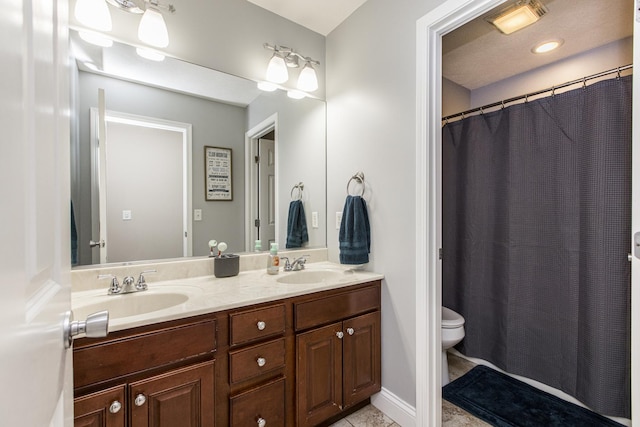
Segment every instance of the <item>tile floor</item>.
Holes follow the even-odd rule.
[[[360,410],[332,425],[331,427],[400,427],[399,425],[372,405],[368,405]],[[490,427],[490,425],[482,421],[460,408],[443,399],[442,416],[442,427]],[[451,381],[463,375],[475,366],[473,363],[451,354],[448,355],[450,375]]]

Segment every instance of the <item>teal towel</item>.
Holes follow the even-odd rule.
[[[341,264],[364,264],[369,262],[370,242],[370,227],[366,204],[365,200],[360,196],[354,196],[350,195],[346,197],[339,234],[339,244],[340,252],[339,256]]]
[[[290,201],[287,228],[286,248],[298,248],[308,241],[308,232],[303,204],[301,200]]]

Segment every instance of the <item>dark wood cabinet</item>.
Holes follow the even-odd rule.
[[[90,394],[74,400],[74,427],[125,427],[126,423],[125,396],[125,385],[120,385],[111,388]]]
[[[379,293],[377,298],[362,298],[373,296],[380,288],[373,287],[359,291],[346,293],[321,300],[310,301],[297,307],[298,319],[304,319],[301,323],[305,328],[314,323],[313,318],[318,317],[328,320],[345,317],[345,320],[300,333],[296,336],[297,360],[296,364],[297,396],[297,426],[313,426],[338,415],[343,411],[364,400],[381,389],[381,363]],[[333,316],[328,316],[326,311],[319,311],[318,307],[332,301]],[[376,310],[349,318],[347,317],[368,309]]]
[[[329,290],[188,318],[117,331],[104,338],[94,339],[82,338],[74,342],[74,390],[75,427],[147,427],[310,426],[330,422],[354,410],[380,389],[380,280],[338,289]]]

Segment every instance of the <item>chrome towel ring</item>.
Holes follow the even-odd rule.
[[[361,171],[357,171],[349,180],[346,187],[348,195],[352,195],[349,190],[351,182],[355,179],[356,183],[361,184],[362,187],[360,196],[362,197],[364,194],[365,189],[364,180],[364,173]]]
[[[294,201],[301,200],[303,194],[304,186],[303,182],[299,182],[298,184],[294,185],[292,189],[291,190],[291,200]],[[294,192],[297,188],[296,198],[294,198]]]

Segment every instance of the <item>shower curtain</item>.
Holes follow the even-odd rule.
[[[531,378],[566,392],[597,412],[612,416],[630,417],[630,264],[626,257],[630,249],[631,209],[631,76],[603,81],[578,89],[464,119],[443,127],[443,304],[465,316],[466,336],[458,348],[464,355],[486,359],[507,372]]]

